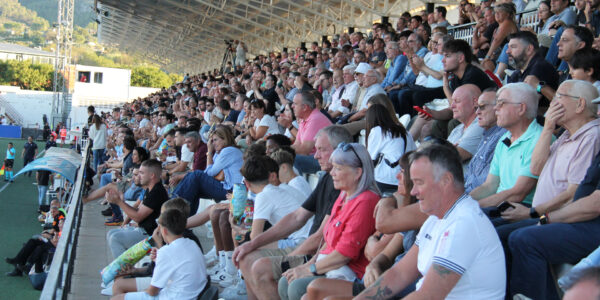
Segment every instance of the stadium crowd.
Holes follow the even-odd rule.
[[[600,293],[600,249],[600,122],[596,103],[600,101],[600,0],[577,0],[572,8],[568,0],[539,1],[538,22],[534,27],[519,26],[524,1],[482,1],[479,5],[462,0],[459,8],[461,25],[475,22],[472,44],[449,35],[444,5],[418,15],[402,14],[395,25],[375,23],[370,34],[355,32],[296,49],[245,59],[245,46],[238,42],[236,59],[223,70],[184,77],[183,81],[103,114],[89,107],[89,131],[100,188],[83,198],[84,202],[104,197],[108,203],[106,225],[121,225],[109,232],[106,238],[114,259],[141,240],[151,237],[160,248],[152,253],[153,269],[141,273],[131,268],[120,272],[137,278],[118,277],[110,289],[115,299],[193,299],[207,291],[211,281],[226,288],[220,296],[229,300],[244,294],[250,299],[513,299],[558,299],[565,290],[564,299],[596,299]],[[211,222],[215,248],[202,256],[187,229]],[[577,265],[559,280],[553,268],[563,264]],[[199,210],[201,199],[213,199],[215,204]],[[164,208],[166,201],[180,202],[182,208]]]

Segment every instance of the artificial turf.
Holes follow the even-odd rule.
[[[9,277],[4,274],[13,270],[13,266],[4,262],[4,257],[14,257],[25,242],[34,235],[41,233],[42,227],[37,220],[38,198],[37,186],[32,184],[35,180],[35,173],[30,178],[23,174],[15,179],[14,183],[4,183],[4,175],[0,179],[0,212],[0,219],[4,224],[0,230],[0,256],[1,260],[0,265],[0,299],[39,299],[40,292],[33,289],[27,276],[19,277]],[[5,158],[8,142],[13,142],[16,152],[14,167],[15,174],[23,167],[23,161],[20,155],[26,139],[10,139],[0,138],[0,167]],[[45,143],[37,141],[39,152],[43,150]]]

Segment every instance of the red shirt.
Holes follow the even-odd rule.
[[[374,233],[375,229],[375,220],[373,216],[374,209],[380,198],[377,194],[368,190],[363,192],[353,199],[344,204],[346,196],[344,192],[341,193],[334,204],[331,211],[331,215],[324,229],[326,248],[320,254],[329,254],[335,250],[352,260],[347,264],[355,273],[358,278],[362,278],[366,267],[369,263],[364,254],[364,248],[370,235]]]

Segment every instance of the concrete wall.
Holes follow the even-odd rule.
[[[11,105],[22,115],[24,124],[23,127],[34,127],[37,122],[40,126],[43,124],[42,117],[45,114],[50,117],[53,96],[53,92],[49,92],[25,90],[21,90],[17,88],[9,86],[0,86],[0,92],[3,98]]]

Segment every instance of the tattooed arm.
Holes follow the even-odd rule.
[[[407,300],[418,299],[445,299],[446,297],[454,287],[460,278],[461,275],[440,265],[433,263],[427,273],[419,290],[412,293],[403,299]]]
[[[414,282],[419,278],[420,274],[417,268],[418,247],[417,245],[413,245],[407,254],[397,263],[390,269],[381,275],[380,277],[373,285],[366,289],[356,297],[353,299],[368,300],[374,300],[389,299],[401,291],[410,284]]]

